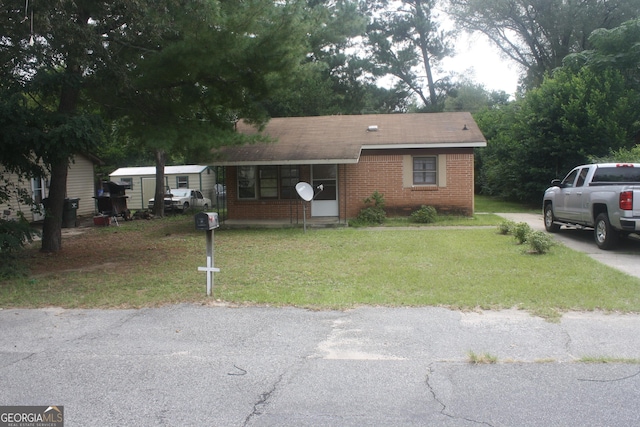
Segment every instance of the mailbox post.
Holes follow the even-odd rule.
[[[221,270],[214,267],[214,237],[213,233],[214,229],[219,227],[218,214],[210,212],[200,212],[195,215],[195,226],[196,230],[201,230],[206,231],[206,238],[207,254],[206,267],[198,267],[198,271],[205,271],[207,276],[207,296],[212,296],[213,280],[213,273]]]

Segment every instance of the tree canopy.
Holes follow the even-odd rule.
[[[637,72],[640,58],[635,51],[640,42],[637,19],[609,31],[597,31],[593,36],[594,49],[568,58],[565,66],[559,68],[537,88],[531,90],[508,109],[488,110],[477,115],[479,124],[489,142],[485,150],[479,151],[480,167],[478,177],[483,192],[523,201],[537,202],[551,179],[561,177],[569,170],[579,164],[617,152],[624,152],[635,146],[640,129],[640,94],[637,83]],[[622,32],[626,43],[620,43]]]
[[[49,200],[43,228],[42,250],[56,251],[61,248],[61,219],[69,161],[74,154],[93,150],[104,138],[103,118],[143,151],[152,152],[162,173],[167,153],[181,152],[193,157],[204,154],[212,144],[234,143],[233,123],[239,116],[260,124],[268,117],[262,103],[275,84],[285,84],[285,78],[270,78],[275,74],[287,75],[287,70],[299,61],[307,32],[300,19],[300,2],[260,0],[244,2],[205,0],[151,0],[81,1],[58,0],[49,2],[27,2],[26,9],[3,3],[1,12],[4,17],[0,45],[2,72],[0,123],[12,132],[2,132],[4,140],[11,139],[12,143],[3,145],[1,162],[29,173],[25,159],[41,159],[50,174]]]
[[[288,73],[304,54],[306,28],[301,21],[301,8],[295,3],[278,3],[262,0],[251,2],[189,2],[187,6],[171,2],[151,19],[147,18],[142,24],[151,25],[154,38],[149,47],[129,43],[124,45],[115,39],[113,49],[119,52],[110,68],[101,77],[103,82],[115,81],[117,85],[99,84],[95,86],[103,91],[97,98],[102,99],[102,110],[115,119],[123,132],[154,154],[156,169],[156,200],[162,199],[164,192],[164,168],[168,155],[180,154],[193,160],[206,159],[212,147],[232,143],[240,138],[233,131],[233,123],[240,118],[257,123],[263,123],[268,116],[263,102],[274,89],[286,84]],[[163,205],[156,203],[154,209],[157,215],[163,215]]]
[[[370,21],[366,31],[365,48],[369,62],[367,69],[375,76],[392,75],[398,80],[399,89],[411,92],[418,96],[428,111],[441,111],[449,82],[446,78],[436,79],[434,72],[442,59],[453,54],[452,31],[441,30],[436,9],[436,0],[409,0],[399,1],[378,0],[374,1],[362,1],[361,8],[369,17]]]
[[[61,245],[61,223],[69,161],[76,154],[89,151],[100,141],[101,119],[87,105],[81,94],[83,81],[102,59],[102,35],[96,32],[91,16],[99,16],[122,4],[85,1],[81,6],[67,0],[46,3],[25,3],[25,10],[14,4],[3,2],[1,12],[0,50],[1,76],[0,97],[4,142],[0,160],[4,167],[27,174],[42,174],[46,168],[49,174],[49,196],[43,229],[42,249],[46,251],[57,251]],[[26,165],[25,160],[34,162],[30,168]]]
[[[535,87],[541,84],[545,75],[561,65],[564,58],[569,54],[583,51],[591,48],[589,37],[594,30],[602,28],[611,29],[640,14],[640,0],[460,0],[451,0],[448,11],[460,27],[473,32],[480,32],[487,36],[507,57],[519,64],[526,72],[526,87]]]

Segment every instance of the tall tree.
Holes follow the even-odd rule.
[[[441,60],[453,53],[452,42],[453,32],[441,30],[436,11],[436,0],[377,0],[375,1],[362,1],[361,8],[370,18],[365,41],[365,47],[370,65],[370,71],[376,76],[391,75],[398,79],[401,85],[407,88],[420,98],[426,109],[430,111],[438,111],[442,109],[444,96],[448,87],[447,79],[436,80],[435,72]]]
[[[213,146],[232,143],[239,138],[233,131],[234,121],[240,118],[258,123],[264,122],[268,118],[263,103],[272,90],[285,83],[288,72],[303,57],[304,27],[300,23],[301,4],[295,1],[275,3],[269,0],[258,0],[250,2],[214,1],[201,0],[188,2],[170,1],[162,7],[147,11],[143,24],[151,30],[137,32],[154,34],[145,44],[124,43],[115,37],[108,47],[119,54],[111,67],[98,77],[104,82],[115,80],[116,85],[97,84],[103,91],[97,97],[104,100],[104,109],[110,117],[119,118],[123,131],[154,155],[156,170],[155,200],[162,200],[164,195],[164,169],[168,156],[180,154],[191,159],[204,158]],[[153,210],[156,215],[163,215],[163,204],[156,203]],[[127,27],[126,34],[117,34],[125,40],[131,29]]]
[[[365,112],[392,112],[406,109],[406,92],[380,88],[376,86],[374,77],[366,71],[368,62],[358,56],[357,41],[365,32],[367,20],[358,8],[357,0],[323,0],[319,1],[308,1],[303,15],[308,34],[307,41],[307,54],[293,73],[292,85],[284,88],[271,96],[266,105],[270,114],[275,117],[344,114],[361,114]]]
[[[481,169],[478,174],[483,192],[528,201],[538,201],[550,178],[560,177],[577,164],[614,155],[619,160],[633,158],[633,150],[640,132],[640,55],[637,48],[640,44],[640,20],[636,19],[609,30],[601,29],[593,32],[589,41],[593,49],[567,56],[564,61],[565,65],[557,69],[537,88],[530,90],[523,98],[503,109],[485,111],[475,116],[489,143],[479,154]]]
[[[1,2],[0,56],[2,67],[1,103],[12,113],[6,117],[3,131],[12,128],[20,132],[12,134],[10,144],[22,147],[8,156],[1,159],[4,165],[14,165],[18,159],[24,160],[25,152],[34,163],[41,160],[49,173],[49,196],[43,228],[42,251],[58,251],[61,247],[61,234],[62,214],[66,188],[67,173],[70,160],[74,155],[91,149],[100,139],[100,120],[93,114],[84,109],[81,97],[82,83],[94,62],[100,60],[101,34],[96,32],[90,17],[104,13],[109,7],[105,4],[93,1],[75,2],[59,0],[45,3],[26,2],[24,9],[15,6],[14,2]]]
[[[488,114],[478,121],[483,131],[488,124],[488,146],[482,155],[483,169],[482,175],[484,192],[526,202],[539,202],[544,189],[552,178],[558,178],[578,164],[584,163],[592,156],[603,156],[613,150],[631,146],[638,129],[638,113],[640,109],[640,95],[627,86],[621,73],[610,69],[599,73],[584,67],[576,73],[567,68],[561,68],[554,73],[553,77],[547,78],[539,88],[530,90],[514,109],[510,109],[512,115],[506,129],[496,122],[505,120],[502,110],[492,111],[495,120],[492,126]]]
[[[576,71],[583,67],[588,67],[597,72],[601,72],[606,69],[620,70],[630,88],[640,91],[640,45],[640,17],[623,23],[618,27],[610,29],[602,28],[594,31],[588,38],[592,49],[569,55],[563,61],[565,66]]]
[[[622,22],[640,15],[640,0],[454,0],[450,0],[449,13],[460,27],[472,32],[480,32],[487,36],[506,56],[521,65],[527,71],[526,86],[535,87],[541,84],[545,75],[561,65],[563,58],[569,54],[591,48],[588,38],[592,31],[599,28],[613,28],[619,26]]]
[[[55,0],[47,2],[26,2],[26,10],[2,1],[0,49],[3,95],[9,93],[14,97],[1,97],[3,104],[22,95],[22,100],[13,103],[6,118],[23,121],[20,125],[31,132],[17,137],[16,141],[28,147],[36,159],[42,159],[50,173],[49,196],[43,230],[42,250],[47,251],[61,250],[61,224],[69,161],[77,152],[90,151],[101,139],[100,119],[92,112],[99,111],[109,120],[117,120],[121,130],[153,154],[161,177],[168,153],[179,150],[192,156],[205,152],[215,138],[218,144],[234,141],[233,122],[239,116],[259,123],[267,118],[260,102],[269,92],[268,75],[287,71],[289,64],[296,63],[301,52],[295,48],[304,37],[298,30],[298,0],[275,2],[268,0],[237,2],[229,0]],[[26,116],[38,122],[26,124]],[[165,186],[159,181],[157,192]]]
[[[483,109],[489,109],[508,104],[509,96],[505,91],[487,91],[483,85],[476,84],[470,81],[464,81],[449,92],[445,100],[444,107],[444,111],[465,111],[474,113]]]

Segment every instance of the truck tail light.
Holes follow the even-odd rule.
[[[633,191],[624,191],[620,193],[619,206],[621,210],[632,210],[633,208]]]

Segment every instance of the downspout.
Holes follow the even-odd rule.
[[[347,181],[346,164],[343,165],[344,185],[344,220],[345,226],[347,223],[347,203],[348,199],[347,188]]]

